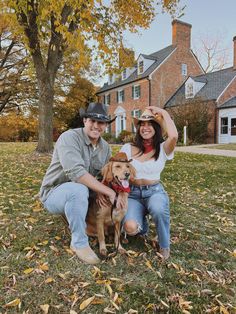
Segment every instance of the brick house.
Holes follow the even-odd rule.
[[[197,76],[189,76],[179,88],[170,98],[163,107],[169,111],[173,110],[173,107],[190,104],[196,105],[202,102],[206,105],[211,116],[206,136],[206,141],[209,143],[236,143],[236,36],[233,40],[234,46],[234,54],[233,67]],[[199,102],[195,101],[199,99]]]
[[[185,80],[189,76],[197,76],[205,73],[191,49],[191,25],[187,23],[177,20],[172,21],[172,44],[163,49],[148,55],[140,54],[136,61],[136,66],[132,68],[128,68],[124,69],[120,76],[110,75],[108,81],[103,87],[98,90],[97,95],[99,101],[108,105],[109,107],[108,111],[110,115],[116,115],[117,119],[111,126],[110,132],[118,136],[122,130],[134,131],[134,127],[132,123],[132,116],[139,116],[141,111],[148,105],[154,105],[163,108],[168,99],[172,96]]]

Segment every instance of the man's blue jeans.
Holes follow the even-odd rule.
[[[129,220],[133,220],[137,223],[138,227],[137,233],[143,234],[147,233],[148,229],[146,215],[151,215],[156,227],[160,248],[170,248],[170,221],[169,202],[169,198],[163,187],[161,183],[156,184],[144,186],[131,186],[131,193],[129,194],[128,205],[128,210],[124,219],[123,223]]]
[[[76,248],[83,248],[89,245],[88,241],[88,237],[86,233],[86,223],[85,221],[88,209],[89,190],[86,186],[79,183],[68,182],[60,185],[53,190],[49,195],[47,199],[44,203],[44,207],[52,214],[65,214],[68,222],[71,233],[71,247]]]

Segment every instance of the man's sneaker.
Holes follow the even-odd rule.
[[[159,251],[162,256],[163,260],[167,260],[170,256],[170,249],[168,248],[160,248],[160,250]]]
[[[100,260],[96,254],[93,251],[90,247],[91,246],[88,246],[84,248],[75,248],[71,247],[71,250],[76,253],[76,254],[80,260],[88,264],[97,264],[101,261]]]

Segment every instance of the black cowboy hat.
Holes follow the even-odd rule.
[[[94,103],[89,103],[88,107],[86,111],[82,107],[80,110],[80,116],[83,118],[89,118],[94,120],[108,123],[112,123],[116,118],[110,119],[110,118],[107,113],[107,107],[106,105],[101,103],[97,103],[93,102]]]

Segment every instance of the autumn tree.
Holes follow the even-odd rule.
[[[35,85],[27,72],[29,72],[30,66],[29,57],[26,50],[24,46],[21,42],[20,37],[13,34],[11,28],[11,22],[4,16],[0,14],[0,114],[4,111],[8,111],[17,108],[20,110],[20,107],[30,103],[30,99],[35,102]]]
[[[69,90],[64,87],[59,91],[57,93],[57,99],[54,106],[54,119],[55,123],[54,124],[57,128],[60,133],[65,130],[71,127],[78,127],[80,121],[79,116],[79,112],[80,108],[84,108],[91,102],[96,100],[95,92],[96,94],[96,88],[88,79],[84,78],[79,75],[76,76],[73,83],[70,83]]]
[[[135,33],[139,27],[144,28],[148,28],[155,15],[155,5],[153,0],[114,0],[110,1],[94,0],[9,0],[2,0],[0,6],[1,11],[12,20],[16,22],[15,30],[25,35],[24,41],[31,54],[36,74],[39,96],[39,140],[37,148],[37,152],[48,152],[52,150],[53,146],[52,138],[53,124],[52,125],[53,115],[54,86],[58,68],[62,65],[65,54],[72,54],[77,51],[74,61],[74,65],[80,69],[89,64],[94,56],[103,60],[106,67],[114,66],[114,60],[117,60],[117,53],[122,44],[124,31],[128,30]],[[173,14],[178,5],[179,0],[163,0],[159,2],[163,9]]]

